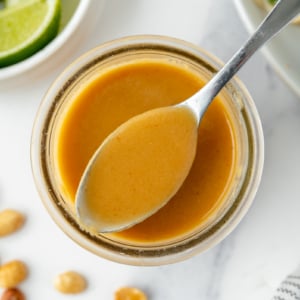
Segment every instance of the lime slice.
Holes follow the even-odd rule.
[[[0,11],[0,67],[4,67],[18,62],[32,55],[49,43],[57,34],[60,21],[61,9],[60,0],[28,0],[24,1],[20,1],[19,4],[12,5]]]

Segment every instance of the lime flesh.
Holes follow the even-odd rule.
[[[25,2],[27,2],[30,0],[4,0],[6,8],[7,7],[9,7],[14,5],[18,5]]]
[[[35,53],[46,45],[57,35],[60,21],[60,0],[27,0],[25,1],[21,1],[17,4],[8,7],[0,11],[0,67],[5,67],[25,59]]]

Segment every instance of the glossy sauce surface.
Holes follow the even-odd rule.
[[[186,106],[171,106],[151,110],[132,118],[123,124],[106,139],[97,153],[83,181],[78,200],[80,207],[84,206],[87,210],[79,216],[87,216],[93,220],[92,226],[99,232],[119,231],[140,222],[154,213],[164,205],[178,190],[188,174],[193,162],[196,150],[198,122],[193,111]]]
[[[105,138],[120,125],[132,117],[154,108],[172,105],[184,100],[196,92],[205,83],[198,75],[184,67],[172,63],[155,60],[144,60],[122,65],[109,70],[85,85],[69,106],[59,125],[56,149],[56,161],[61,183],[62,193],[72,202],[75,198],[75,194],[82,174],[90,158]],[[225,194],[231,182],[236,160],[236,141],[234,128],[228,112],[221,98],[216,98],[207,111],[198,130],[198,139],[196,156],[191,171],[180,189],[165,206],[152,216],[132,228],[108,235],[113,238],[144,243],[152,243],[175,238],[190,232],[207,221],[218,209],[223,203]]]

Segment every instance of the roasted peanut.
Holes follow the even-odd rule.
[[[18,230],[23,224],[25,219],[23,214],[15,210],[9,209],[7,209],[0,212],[0,237],[8,235]]]
[[[147,297],[144,292],[143,292],[139,289],[131,287],[122,287],[115,292],[115,295],[114,300],[147,300]]]
[[[1,300],[25,300],[25,296],[24,295],[19,289],[15,288],[12,288],[5,290],[2,295],[0,299]]]
[[[54,283],[55,288],[62,293],[69,294],[74,294],[82,292],[86,289],[86,281],[84,277],[78,273],[73,271],[70,271],[60,274],[55,278]]]
[[[0,287],[7,288],[11,288],[16,286],[21,282],[26,279],[27,275],[27,268],[25,264],[21,261],[17,260],[12,261],[2,265],[0,268]]]

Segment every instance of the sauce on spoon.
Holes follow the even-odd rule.
[[[195,115],[192,110],[185,106],[172,106],[152,110],[137,116],[124,123],[105,140],[92,159],[80,184],[85,188],[80,189],[77,198],[81,202],[78,207],[80,215],[83,215],[85,219],[90,220],[88,225],[95,227],[97,231],[103,232],[118,231],[124,229],[144,220],[166,204],[173,195],[178,191],[188,174],[194,159],[196,151],[198,130],[198,123]]]

